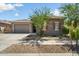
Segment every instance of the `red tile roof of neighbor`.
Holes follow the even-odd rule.
[[[0,20],[0,23],[11,24],[11,22],[9,21],[4,20]]]

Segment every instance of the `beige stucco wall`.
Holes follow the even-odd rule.
[[[47,35],[60,35],[62,32],[63,24],[63,22],[64,24],[63,19],[51,19],[53,18],[49,19],[48,23],[47,21],[46,31],[44,32],[46,36]],[[59,25],[59,31],[55,31],[55,22],[59,22],[59,23],[58,27]]]

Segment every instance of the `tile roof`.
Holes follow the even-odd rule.
[[[6,20],[0,20],[0,23],[11,24],[11,22]]]
[[[64,17],[62,16],[53,16],[49,18],[60,19],[64,19]]]

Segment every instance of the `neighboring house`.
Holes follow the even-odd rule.
[[[0,21],[0,31],[5,32],[11,32],[11,23],[7,21]]]
[[[3,21],[5,22],[0,22],[0,27],[5,27],[5,31],[4,32],[10,33],[8,32],[21,33],[32,33],[33,32],[33,28],[32,21],[30,20],[16,20],[18,21],[7,22]],[[54,17],[51,17],[47,23],[45,24],[44,29],[45,30],[44,33],[46,35],[58,35],[62,34],[62,30],[64,21],[63,19],[65,18],[57,16],[56,16],[52,16]],[[34,27],[34,29],[35,29],[35,28]]]

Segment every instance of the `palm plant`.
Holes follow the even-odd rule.
[[[64,16],[65,17],[65,20],[68,20],[66,21],[67,23],[66,24],[68,26],[69,29],[70,38],[71,38],[71,44],[72,44],[72,39],[76,39],[76,45],[78,43],[78,40],[77,40],[79,35],[78,35],[78,29],[76,29],[79,26],[77,25],[79,21],[79,4],[66,4],[66,5],[64,5],[63,7],[60,8],[60,11]],[[77,33],[75,34],[75,33]],[[75,31],[76,31],[76,32]],[[77,46],[77,45],[76,46]]]
[[[68,24],[66,25],[71,25],[72,21],[74,21],[74,27],[78,26],[77,25],[78,20],[79,22],[79,4],[68,4],[64,5],[64,6],[60,8],[60,12],[64,14],[65,19],[68,20]]]

